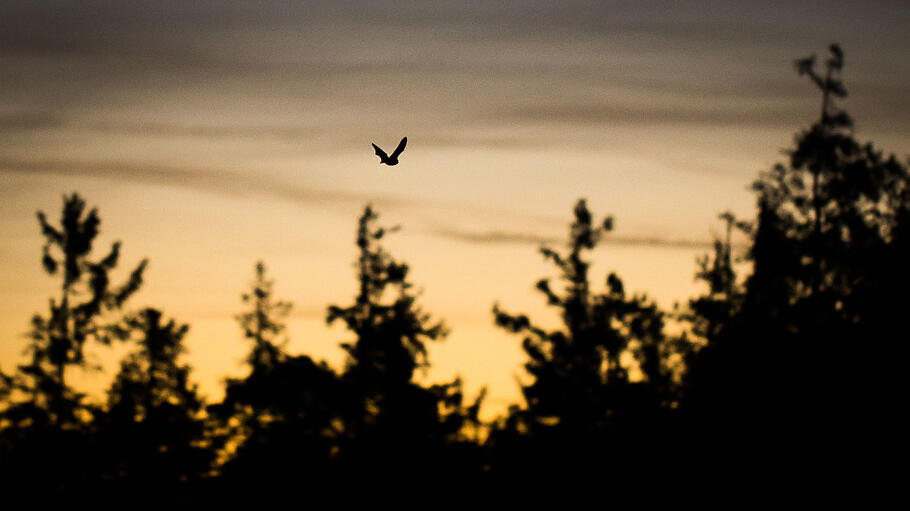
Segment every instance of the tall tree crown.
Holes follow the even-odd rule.
[[[359,287],[354,304],[348,307],[329,306],[326,322],[342,321],[357,337],[356,342],[342,344],[349,356],[349,366],[372,376],[402,383],[410,381],[416,368],[428,366],[426,342],[442,339],[447,332],[443,322],[434,320],[417,305],[417,296],[408,280],[408,265],[396,260],[381,246],[380,241],[388,233],[398,229],[374,226],[378,216],[369,205],[359,219],[356,241],[359,253],[356,264]]]
[[[538,327],[525,315],[515,315],[504,312],[495,304],[493,311],[496,324],[512,332],[525,335],[522,346],[530,360],[524,365],[534,381],[522,388],[532,422],[543,425],[558,424],[567,429],[598,430],[613,422],[618,404],[615,393],[608,390],[629,384],[632,379],[650,381],[656,385],[666,376],[666,369],[663,365],[666,353],[662,315],[653,304],[648,304],[643,297],[627,297],[623,283],[616,274],[610,273],[606,279],[606,292],[596,294],[591,292],[588,275],[590,263],[583,256],[584,251],[593,249],[603,234],[612,230],[613,220],[609,216],[596,226],[584,200],[580,200],[575,207],[575,221],[571,224],[567,254],[545,247],[541,249],[542,256],[557,267],[564,285],[562,292],[555,291],[548,278],[537,281],[536,289],[546,297],[548,305],[558,308],[565,328],[551,331]],[[636,373],[635,378],[629,378],[632,370]]]
[[[108,274],[118,266],[121,242],[113,242],[108,254],[95,261],[90,259],[94,241],[98,234],[101,222],[96,209],[85,212],[86,202],[76,194],[65,197],[59,226],[52,225],[43,212],[37,212],[38,219],[45,242],[42,249],[42,266],[49,275],[62,275],[60,298],[51,298],[49,316],[34,315],[32,319],[29,350],[32,361],[19,369],[34,381],[25,391],[32,394],[33,402],[46,409],[60,421],[66,421],[80,397],[69,389],[65,380],[66,368],[70,366],[84,366],[84,346],[90,338],[107,345],[114,339],[125,340],[129,335],[130,326],[124,317],[108,317],[108,313],[118,310],[140,287],[148,260],[140,262],[121,285],[113,285]]]
[[[254,280],[250,283],[250,290],[241,295],[242,301],[252,309],[235,316],[246,337],[255,343],[247,361],[254,367],[274,365],[282,356],[282,349],[287,340],[281,338],[286,328],[284,321],[291,309],[292,303],[281,300],[273,300],[273,281],[266,277],[266,266],[260,261],[256,263]]]

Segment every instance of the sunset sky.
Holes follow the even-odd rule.
[[[536,279],[556,274],[537,254],[541,241],[563,246],[575,202],[583,197],[598,218],[613,214],[617,228],[593,254],[596,290],[608,271],[617,271],[629,290],[645,292],[666,309],[698,292],[695,261],[720,231],[717,214],[728,209],[747,219],[755,213],[749,182],[779,160],[795,134],[818,117],[819,96],[806,79],[796,76],[792,61],[838,42],[845,51],[846,108],[856,120],[856,136],[904,158],[910,151],[910,13],[904,1],[592,1],[526,2],[436,1],[34,1],[0,0],[0,353],[0,368],[9,373],[21,359],[30,314],[47,311],[47,299],[57,294],[57,280],[42,273],[37,209],[57,220],[65,193],[77,191],[99,210],[103,224],[97,254],[115,240],[123,241],[120,278],[144,257],[151,259],[144,287],[127,305],[132,309],[150,305],[191,326],[187,357],[206,396],[219,399],[221,378],[243,375],[242,359],[248,348],[234,319],[258,258],[265,261],[278,297],[293,301],[289,350],[342,366],[340,342],[351,338],[343,329],[325,327],[325,306],[353,302],[356,220],[366,203],[376,206],[382,224],[403,226],[385,244],[394,256],[410,264],[425,310],[446,321],[453,333],[430,351],[430,382],[462,374],[470,391],[489,386],[488,415],[519,399],[515,379],[523,375],[520,339],[494,328],[490,309],[497,300],[508,311],[533,313],[549,326],[558,324],[533,288]],[[398,166],[380,166],[370,142],[391,151],[403,135],[410,140]],[[111,373],[80,377],[83,387],[98,392],[111,380]],[[110,365],[124,350],[92,349],[96,362]]]

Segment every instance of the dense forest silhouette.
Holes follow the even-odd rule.
[[[182,341],[189,327],[156,308],[129,310],[130,297],[142,286],[147,261],[138,262],[124,282],[113,283],[108,275],[121,263],[119,242],[102,255],[94,254],[101,217],[76,193],[64,197],[59,225],[37,213],[44,241],[40,264],[60,285],[47,310],[32,317],[26,363],[0,377],[0,478],[7,496],[114,499],[140,496],[147,501],[211,502],[212,497],[296,495],[301,487],[345,481],[395,482],[403,486],[506,480],[545,481],[564,476],[596,477],[605,485],[634,478],[655,484],[694,470],[709,481],[759,473],[772,466],[774,477],[816,475],[889,454],[902,434],[907,294],[910,284],[910,177],[907,164],[853,138],[851,117],[838,105],[847,92],[840,78],[844,53],[834,44],[820,66],[814,56],[796,61],[796,70],[821,93],[820,118],[796,136],[787,158],[753,182],[757,213],[752,220],[721,213],[726,230],[694,270],[707,289],[685,306],[665,312],[642,295],[628,294],[619,275],[591,276],[586,254],[611,236],[613,217],[598,220],[583,199],[576,202],[565,248],[541,247],[540,255],[558,271],[559,280],[537,280],[541,299],[560,314],[562,327],[550,331],[499,302],[491,307],[494,324],[516,335],[526,355],[523,401],[489,424],[479,418],[484,395],[466,396],[460,380],[428,386],[415,382],[415,372],[430,365],[426,345],[445,338],[447,326],[420,307],[407,265],[383,248],[383,240],[397,229],[380,226],[378,213],[367,205],[356,225],[356,284],[351,303],[328,306],[325,320],[346,326],[353,340],[342,345],[348,358],[341,370],[286,349],[285,319],[292,305],[275,297],[264,263],[257,264],[237,322],[249,346],[246,377],[226,380],[223,400],[207,404],[197,392],[190,367],[181,361]],[[70,369],[87,366],[83,351],[90,343],[130,345],[103,402],[93,402],[71,385]],[[748,275],[736,275],[732,233],[749,238]]]

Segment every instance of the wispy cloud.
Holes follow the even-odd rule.
[[[211,193],[239,196],[257,194],[293,202],[310,204],[342,201],[360,203],[370,202],[385,207],[399,206],[409,200],[388,196],[361,194],[305,187],[265,177],[252,172],[232,172],[203,168],[170,167],[158,165],[129,162],[68,160],[60,159],[37,160],[0,158],[0,173],[5,172],[38,175],[52,175],[99,178],[126,182],[177,187]]]
[[[59,127],[64,125],[64,121],[60,117],[50,114],[38,112],[15,112],[17,113],[0,114],[0,134],[7,134],[19,132],[29,132],[33,131]]]
[[[183,137],[226,138],[268,138],[293,140],[312,135],[319,130],[315,128],[306,126],[278,125],[198,125],[175,123],[147,122],[96,122],[85,125],[86,129],[105,134],[117,134],[164,137],[168,136]]]
[[[477,244],[516,244],[551,245],[563,243],[565,239],[552,236],[548,236],[525,232],[493,230],[489,231],[471,231],[448,227],[442,227],[432,231],[433,235],[458,241]],[[656,237],[643,237],[607,235],[602,242],[608,245],[654,247],[704,249],[713,249],[713,241],[662,238]]]
[[[542,236],[537,234],[529,233],[502,231],[493,230],[491,231],[470,231],[447,227],[432,230],[431,232],[436,236],[469,243],[480,244],[534,244],[539,245],[556,243],[559,241],[556,237]]]
[[[91,132],[103,134],[117,134],[144,137],[189,137],[212,138],[248,138],[298,140],[304,137],[308,137],[320,131],[317,127],[288,124],[251,124],[247,125],[227,124],[192,124],[176,122],[149,122],[140,120],[106,121],[84,121],[57,114],[38,111],[21,111],[12,113],[0,114],[0,133],[33,132],[42,130],[63,128],[84,132]]]
[[[441,129],[422,134],[419,139],[423,146],[445,148],[449,147],[458,148],[468,147],[501,150],[511,150],[540,148],[555,145],[553,140],[538,136],[505,135],[483,134],[468,135],[450,130]]]
[[[585,104],[549,104],[508,107],[497,113],[495,118],[513,122],[554,123],[578,125],[653,124],[688,124],[733,126],[740,125],[789,125],[798,115],[798,110],[782,105],[768,106],[764,108],[698,108],[679,106],[662,108],[650,106],[642,107],[600,104],[593,101]]]

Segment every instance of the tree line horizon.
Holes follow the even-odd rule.
[[[619,274],[591,278],[587,255],[613,228],[613,217],[596,218],[582,198],[576,203],[565,249],[542,246],[539,253],[558,271],[558,279],[539,279],[534,288],[561,319],[562,326],[551,331],[500,303],[492,304],[493,323],[518,338],[526,357],[522,401],[489,423],[480,419],[485,392],[466,397],[461,380],[427,386],[413,381],[416,370],[431,366],[426,346],[447,336],[446,324],[421,307],[406,265],[381,245],[396,228],[383,227],[373,206],[366,205],[356,227],[356,292],[351,304],[327,306],[326,323],[341,323],[356,339],[341,345],[347,357],[342,369],[286,350],[285,320],[292,306],[274,295],[264,262],[257,262],[250,287],[241,296],[246,310],[234,316],[249,346],[246,377],[226,379],[223,399],[206,403],[180,357],[188,326],[155,307],[126,311],[130,297],[142,286],[147,259],[135,266],[122,284],[108,276],[120,263],[120,242],[100,256],[93,250],[101,219],[76,192],[64,197],[59,225],[39,211],[44,271],[60,281],[60,294],[31,319],[26,361],[9,374],[0,371],[0,479],[14,496],[40,491],[58,498],[91,495],[114,499],[141,493],[160,501],[201,502],[234,494],[292,495],[302,483],[402,479],[432,484],[593,475],[618,483],[647,472],[653,483],[685,475],[667,467],[698,466],[716,478],[775,462],[780,476],[795,476],[808,467],[823,471],[888,451],[901,431],[895,418],[906,403],[903,378],[910,265],[910,164],[855,140],[850,116],[837,104],[847,93],[840,79],[844,52],[835,44],[819,68],[815,56],[795,61],[797,74],[807,77],[822,95],[819,119],[797,134],[787,160],[762,173],[752,184],[758,212],[753,220],[722,213],[725,229],[710,253],[699,259],[696,274],[707,290],[673,312],[662,310],[642,295],[628,295]],[[68,381],[68,370],[85,366],[86,345],[129,344],[102,402],[93,402]],[[748,236],[750,272],[742,278],[734,272],[733,232]],[[678,334],[667,331],[668,320],[686,326]]]

